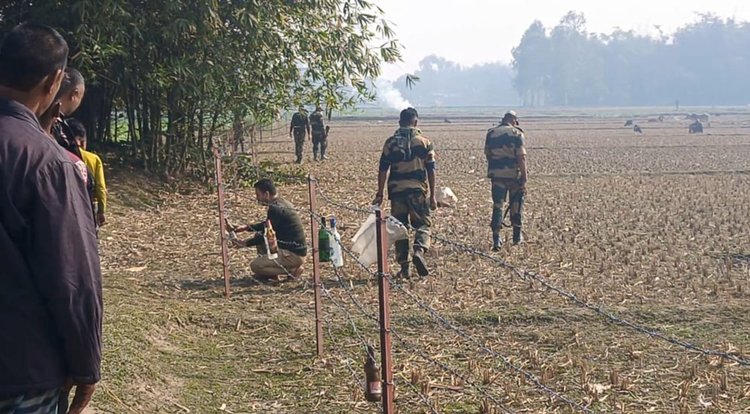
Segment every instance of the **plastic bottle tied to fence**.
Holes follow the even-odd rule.
[[[320,262],[331,262],[331,243],[330,236],[326,228],[326,219],[321,217],[321,223],[318,236],[319,240],[319,258]]]
[[[332,260],[334,267],[339,268],[344,265],[343,253],[342,255],[341,236],[337,230],[335,217],[332,217],[330,221],[331,227],[331,231],[333,238],[331,242],[332,248],[331,260]]]
[[[270,220],[266,220],[265,227],[265,231],[264,238],[266,246],[267,255],[269,259],[274,260],[278,258],[278,247],[275,230],[274,231]]]
[[[365,358],[364,370],[366,378],[365,395],[366,400],[372,402],[379,402],[382,398],[382,386],[380,377],[380,373],[375,360],[374,349],[368,345],[367,348],[367,354]]]

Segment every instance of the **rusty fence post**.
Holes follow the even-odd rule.
[[[394,414],[394,387],[392,367],[391,344],[390,311],[390,287],[388,278],[390,274],[388,259],[388,245],[386,225],[386,220],[381,209],[375,210],[376,216],[376,233],[378,249],[377,254],[378,263],[379,297],[380,339],[381,360],[381,364],[383,383],[382,402],[384,414]]]
[[[316,334],[317,356],[323,356],[323,338],[321,288],[320,272],[318,231],[319,231],[317,216],[315,214],[317,207],[317,182],[312,175],[308,175],[309,201],[310,209],[311,231],[312,247],[313,265],[312,274],[314,288],[315,308],[315,322]]]
[[[217,186],[219,221],[221,239],[221,248],[224,284],[224,296],[228,299],[230,296],[230,282],[229,261],[227,243],[227,236],[224,228],[226,216],[225,215],[225,205],[224,188],[221,157],[216,146],[213,146],[213,153],[215,160],[215,175]]]

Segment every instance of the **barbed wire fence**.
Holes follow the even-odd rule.
[[[556,285],[540,274],[513,265],[502,259],[433,231],[431,236],[433,240],[451,248],[496,265],[499,271],[508,272],[524,283],[535,282],[577,306],[592,312],[607,322],[667,343],[686,351],[720,358],[743,367],[750,366],[750,361],[739,352],[731,353],[704,347],[628,320],[597,304],[592,303],[565,289]],[[369,265],[362,262],[357,255],[326,228],[332,242],[336,242],[350,262],[369,279],[382,280],[428,315],[445,330],[451,332],[464,343],[497,360],[502,369],[513,375],[518,376],[552,401],[567,405],[571,410],[586,413],[595,412],[590,406],[553,389],[531,372],[512,362],[511,358],[491,348],[480,338],[466,331],[436,309],[398,280],[394,279],[387,270],[372,271]],[[383,330],[383,320],[368,309],[358,298],[354,291],[352,282],[341,269],[331,266],[337,288],[328,286],[319,279],[319,273],[313,283],[319,289],[323,299],[339,314],[345,319],[359,350],[364,350],[371,343],[360,322],[359,326],[356,318],[362,318],[368,327]],[[397,328],[391,327],[388,331],[402,348],[440,371],[458,379],[474,391],[481,400],[505,413],[514,412],[503,399],[502,392],[472,379],[472,375],[436,358],[414,343]],[[325,217],[319,214],[314,198],[320,197],[328,206],[360,215],[374,214],[374,210],[333,199],[324,192],[313,177],[309,177],[310,193],[310,209],[293,208],[299,214],[310,217],[315,242],[317,222]],[[325,316],[316,322],[327,325],[325,330],[333,352],[349,371],[355,386],[362,388],[366,383],[353,360],[341,346],[333,332],[334,320],[329,316]],[[420,384],[408,379],[399,382],[431,413],[439,413],[439,406],[432,401],[429,391],[429,384]],[[387,222],[404,228],[409,233],[412,229],[390,216],[382,216],[378,213],[377,225],[385,227]],[[289,278],[295,278],[292,272],[277,261],[278,265]],[[317,243],[313,242],[311,247],[314,258],[319,253]],[[387,402],[377,407],[385,413],[390,414]],[[384,240],[378,240],[379,245],[388,242]],[[336,296],[335,289],[343,293]],[[318,272],[317,261],[314,272]]]

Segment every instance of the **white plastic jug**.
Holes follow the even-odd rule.
[[[359,255],[359,261],[364,265],[369,266],[377,262],[377,252],[376,217],[374,213],[369,215],[352,239],[353,245],[351,250]],[[386,216],[386,230],[387,244],[389,248],[397,241],[409,238],[407,229],[391,216]]]

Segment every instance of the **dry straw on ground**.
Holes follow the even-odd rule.
[[[215,196],[197,189],[191,192],[152,186],[132,173],[112,175],[112,220],[100,234],[106,303],[104,379],[95,400],[96,411],[118,413],[377,412],[378,406],[365,402],[359,383],[364,355],[359,334],[372,344],[378,344],[378,328],[368,315],[377,315],[377,284],[348,257],[341,281],[326,267],[322,274],[331,299],[323,301],[325,317],[331,322],[325,358],[314,358],[313,297],[310,283],[304,280],[271,285],[250,278],[251,251],[232,250],[233,298],[222,299]],[[750,232],[750,145],[740,116],[719,118],[704,135],[688,135],[685,122],[671,120],[652,127],[637,137],[617,119],[538,119],[524,122],[532,174],[525,214],[527,243],[495,254],[515,265],[538,273],[551,282],[632,321],[710,348],[749,358]],[[750,412],[750,369],[713,357],[706,357],[612,324],[535,283],[519,279],[491,262],[437,242],[428,257],[434,269],[432,278],[407,280],[403,287],[479,342],[538,378],[544,385],[598,412],[657,413]],[[572,411],[465,338],[448,329],[397,288],[393,297],[394,359],[399,413],[563,413]],[[484,177],[483,138],[489,119],[467,119],[449,124],[424,122],[423,129],[438,149],[439,183],[451,187],[460,199],[455,209],[440,209],[434,214],[435,233],[489,254],[489,183]],[[305,167],[315,174],[327,196],[350,206],[366,207],[374,194],[378,153],[392,126],[373,122],[350,121],[333,123],[329,148],[330,160],[312,164],[308,142]],[[227,209],[233,222],[252,222],[263,214],[249,189],[229,189]],[[319,214],[337,216],[347,241],[366,216],[321,202]],[[261,144],[261,156],[286,163],[293,159],[291,139]],[[305,185],[281,186],[282,195],[304,210],[307,206]]]

